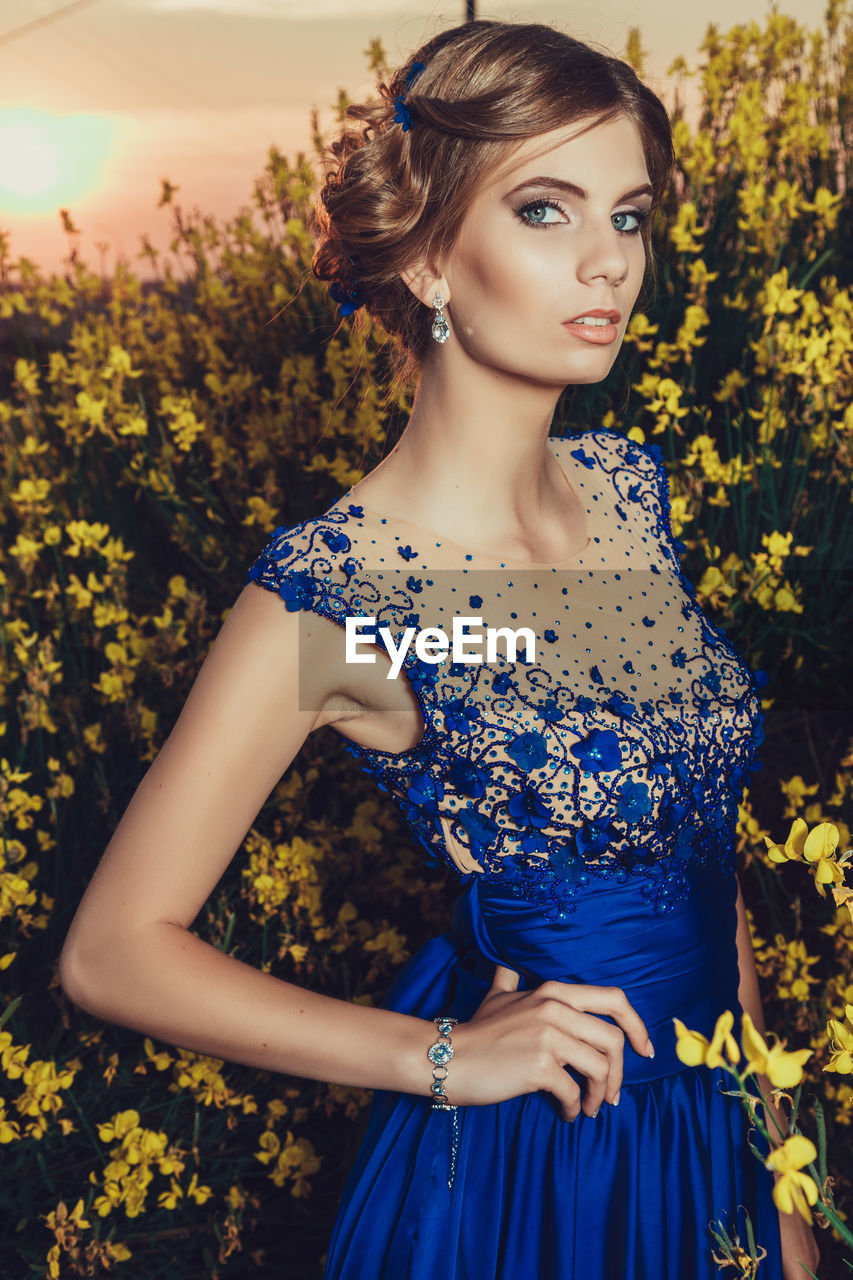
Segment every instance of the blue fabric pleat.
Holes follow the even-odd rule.
[[[729,1007],[739,1021],[734,877],[708,872],[696,878],[689,899],[664,917],[656,915],[634,880],[600,882],[567,921],[547,924],[535,907],[475,877],[456,905],[452,929],[426,943],[406,965],[388,991],[384,1007],[423,1017],[472,1017],[489,986],[497,961],[520,972],[520,989],[531,989],[548,978],[622,987],[650,1030],[656,1058],[641,1058],[626,1041],[621,1104],[567,1123],[548,1092],[529,1093],[497,1104],[458,1108],[459,1144],[453,1189],[448,1186],[453,1113],[431,1110],[426,1056],[423,1097],[376,1091],[366,1133],[343,1195],[327,1259],[326,1280],[630,1280],[716,1280],[711,1227],[719,1217],[745,1241],[745,1209],[766,1254],[760,1280],[782,1280],[778,1216],[771,1198],[772,1178],[747,1147],[748,1123],[739,1099],[724,1095],[733,1083],[722,1069],[685,1068],[676,1057],[672,1016],[709,1036],[720,1012]]]

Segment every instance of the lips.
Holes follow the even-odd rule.
[[[620,312],[615,309],[599,308],[593,308],[582,311],[565,323],[571,323],[584,317],[600,317],[608,319],[615,323],[619,323],[621,316]]]

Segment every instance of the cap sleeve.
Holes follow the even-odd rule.
[[[253,582],[279,595],[288,611],[312,611],[342,624],[349,607],[349,593],[346,589],[357,567],[357,561],[350,555],[351,543],[349,536],[337,526],[339,522],[334,513],[320,518],[310,519],[290,527],[280,526],[249,568],[244,585]]]

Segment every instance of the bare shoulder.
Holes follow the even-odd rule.
[[[387,679],[391,663],[386,651],[377,647],[374,663],[348,661],[345,624],[310,610],[289,611],[278,596],[248,583],[228,618],[232,632],[227,638],[223,627],[222,639],[236,654],[244,649],[242,637],[245,633],[251,650],[251,661],[261,664],[270,672],[270,687],[283,690],[291,705],[295,699],[301,716],[310,718],[309,732],[327,725],[339,731],[343,736],[383,748],[390,729],[391,738],[411,736],[416,730],[407,724],[414,716],[413,698],[404,681]]]

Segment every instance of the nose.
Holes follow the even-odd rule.
[[[630,243],[629,239],[620,235],[609,219],[604,223],[591,219],[584,234],[578,259],[577,278],[585,280],[605,279],[612,288],[626,280],[630,267],[630,259],[626,251],[626,243]]]

